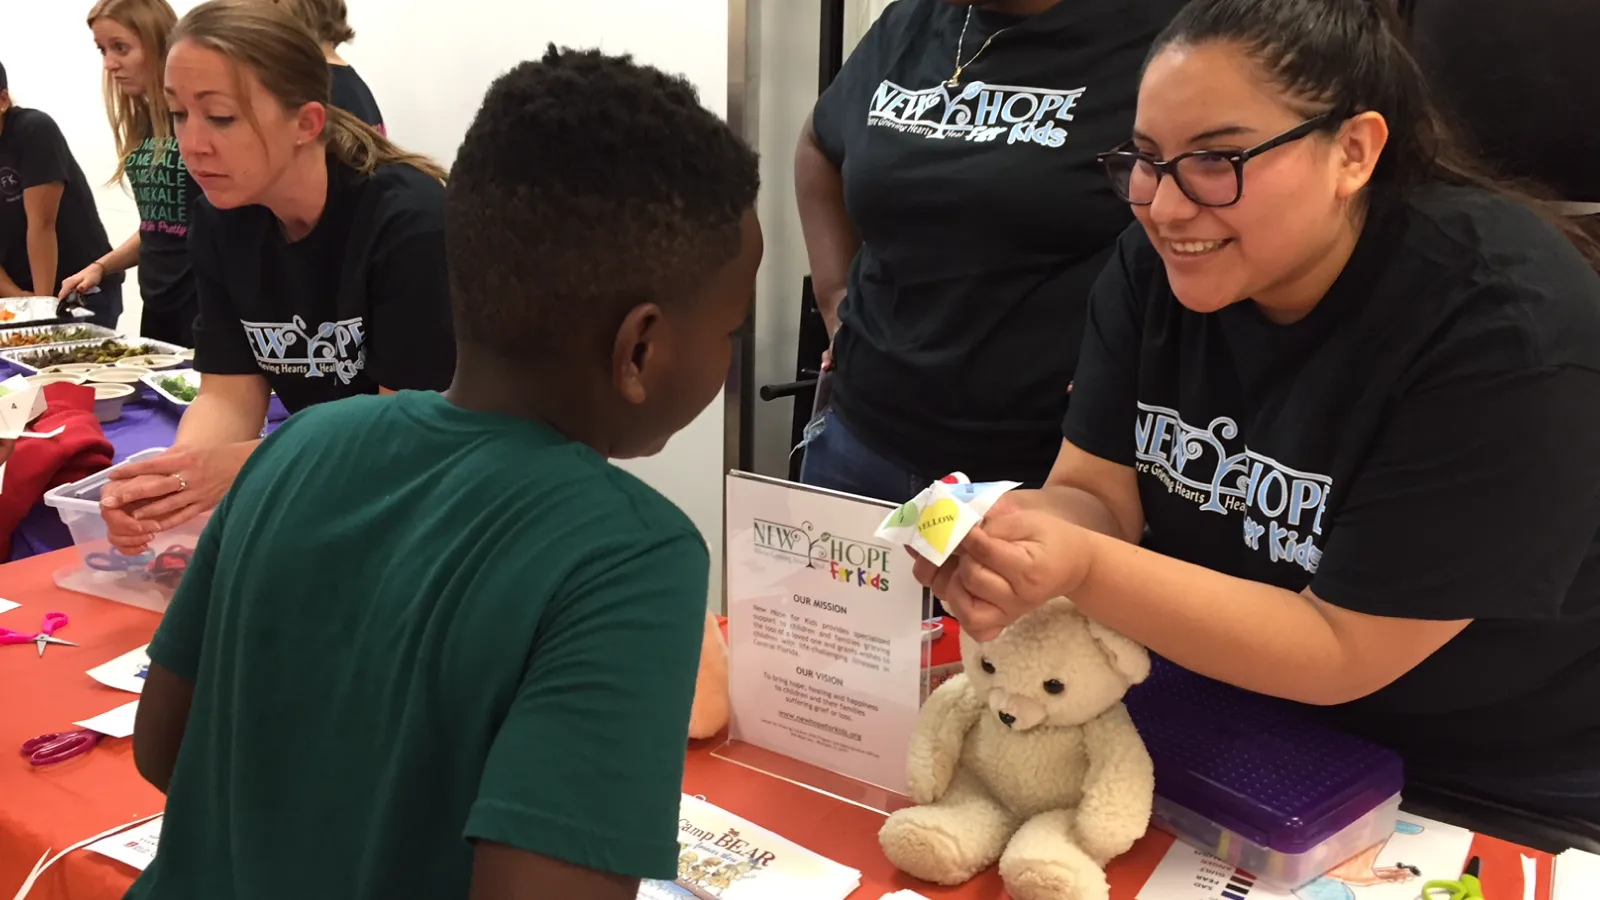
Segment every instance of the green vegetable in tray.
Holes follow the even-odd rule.
[[[13,349],[44,344],[72,342],[92,340],[96,337],[95,333],[86,327],[62,326],[35,331],[21,330],[10,332],[0,332],[0,349]]]
[[[148,344],[132,346],[117,340],[107,340],[98,344],[57,348],[22,354],[17,357],[21,363],[37,368],[74,363],[95,363],[108,364],[132,356],[148,355],[156,352],[156,348]]]
[[[188,382],[183,376],[171,376],[160,379],[158,383],[162,389],[175,398],[184,402],[193,402],[198,392],[198,387]]]

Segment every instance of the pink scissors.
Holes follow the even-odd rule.
[[[22,752],[33,766],[45,766],[60,763],[86,753],[98,743],[101,737],[98,733],[86,730],[78,730],[70,732],[45,734],[25,742],[22,746]]]
[[[69,621],[67,614],[57,612],[53,612],[45,614],[39,633],[31,634],[0,627],[0,645],[35,643],[38,648],[38,654],[41,658],[46,646],[52,644],[77,647],[77,644],[53,636],[54,632],[67,625]]]

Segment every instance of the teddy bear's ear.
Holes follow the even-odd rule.
[[[1134,641],[1091,620],[1087,623],[1089,633],[1116,670],[1132,685],[1142,683],[1150,675],[1151,663],[1147,651]]]

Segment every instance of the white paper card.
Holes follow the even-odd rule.
[[[122,655],[87,672],[88,676],[100,683],[116,689],[141,694],[150,662],[146,645]]]
[[[111,836],[89,845],[84,849],[118,861],[143,872],[155,858],[163,819],[158,817],[148,822]]]
[[[907,546],[935,565],[943,565],[969,533],[1002,495],[1021,485],[1017,482],[971,483],[965,474],[958,472],[934,483],[884,518],[874,532],[877,538]]]
[[[727,478],[725,515],[728,607],[730,631],[731,738],[901,794],[905,792],[907,750],[921,700],[923,589],[911,576],[912,560],[900,546],[872,537],[888,505],[809,489],[783,482],[734,474]]]
[[[1293,891],[1281,891],[1256,882],[1255,877],[1210,854],[1176,841],[1136,896],[1138,900],[1254,900],[1258,898],[1292,898],[1296,900],[1417,900],[1422,884],[1431,879],[1454,880],[1460,875],[1470,850],[1473,832],[1455,826],[1403,813],[1389,840],[1358,855]]]
[[[648,880],[641,883],[638,900],[844,900],[860,886],[860,872],[828,859],[699,798],[685,795],[681,799],[679,829],[679,873],[676,882]]]
[[[879,900],[929,900],[925,896],[914,891],[910,890],[901,890],[890,894],[886,894]]]
[[[72,723],[80,727],[113,738],[125,738],[133,735],[138,701],[136,700],[92,718]]]
[[[28,382],[23,376],[15,375],[0,382],[0,437],[13,439],[26,432],[28,423],[39,417],[45,411],[46,401],[40,386]]]
[[[14,609],[20,608],[21,604],[8,600],[0,598],[0,613],[8,612]]]
[[[1576,849],[1570,849],[1557,856],[1555,863],[1552,900],[1594,900],[1600,896],[1600,856]]]

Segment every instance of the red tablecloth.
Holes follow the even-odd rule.
[[[83,673],[149,641],[159,619],[151,613],[54,587],[51,574],[74,560],[71,549],[0,566],[0,596],[24,605],[0,616],[0,626],[32,632],[45,612],[66,612],[72,623],[60,635],[82,646],[49,648],[41,660],[31,644],[0,649],[0,747],[18,748],[25,740],[125,704],[132,696],[96,684]],[[105,740],[89,754],[54,768],[34,769],[14,749],[0,754],[0,896],[11,894],[47,849],[60,849],[112,827],[160,811],[163,797],[139,778],[133,766],[130,740]],[[943,889],[919,883],[895,872],[879,851],[875,836],[883,817],[712,756],[718,740],[689,748],[684,789],[812,850],[862,871],[864,884],[851,900],[877,900],[885,893],[909,887],[931,898],[999,900],[1004,893],[993,870],[957,889]],[[122,896],[137,873],[119,863],[79,850],[54,866],[35,886],[30,900],[113,900]],[[1490,900],[1519,900],[1522,896],[1520,852],[1538,858],[1540,869],[1538,900],[1549,900],[1550,856],[1479,835],[1472,851],[1483,858]],[[1131,900],[1169,845],[1171,838],[1153,832],[1110,868],[1114,900]]]

